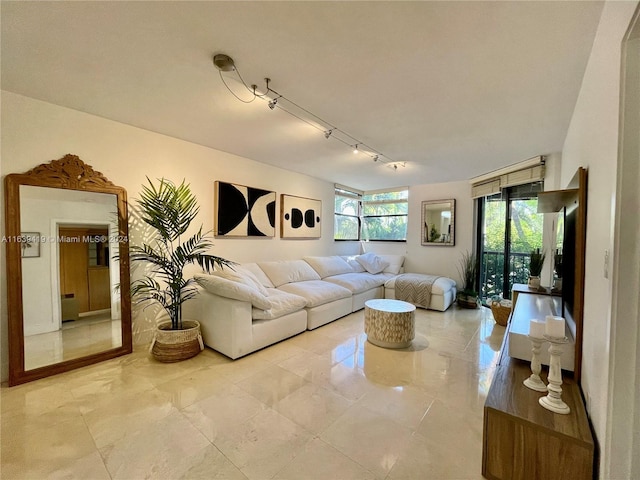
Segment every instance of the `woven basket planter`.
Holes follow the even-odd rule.
[[[458,294],[457,298],[457,302],[460,307],[470,309],[474,309],[478,308],[478,297],[470,296],[462,294]]]
[[[183,330],[171,330],[171,322],[165,322],[158,325],[155,335],[150,348],[150,352],[158,361],[168,363],[176,362],[192,358],[204,349],[200,326],[199,322],[183,320]]]
[[[490,305],[495,322],[499,325],[504,326],[508,324],[509,319],[511,312],[511,307],[501,305],[499,302],[495,302]]]

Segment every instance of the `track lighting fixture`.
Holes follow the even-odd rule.
[[[235,70],[234,62],[232,58],[224,54],[216,54],[213,58],[214,65],[221,71],[231,71]]]
[[[277,105],[279,110],[283,111],[296,118],[321,131],[327,139],[332,138],[352,148],[354,154],[362,153],[372,158],[376,162],[397,170],[399,165],[405,167],[405,162],[398,163],[367,145],[346,132],[342,130],[277,92],[270,87],[271,78],[264,78],[266,85],[265,93],[259,93],[257,85],[253,84],[249,86],[242,77],[233,59],[227,55],[219,53],[213,56],[213,63],[219,71],[220,77],[224,85],[235,98],[244,103],[251,103],[257,98],[268,102],[268,107],[273,111]],[[250,94],[248,101],[242,98],[232,90],[226,82],[222,72],[234,72]]]

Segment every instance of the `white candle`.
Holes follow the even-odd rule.
[[[538,338],[542,339],[545,332],[545,322],[537,319],[530,319],[530,326],[529,335],[533,338]]]
[[[562,317],[548,315],[546,316],[545,329],[545,334],[550,337],[561,338],[565,338],[565,319]]]

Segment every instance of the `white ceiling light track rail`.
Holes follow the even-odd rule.
[[[318,130],[327,139],[334,139],[349,147],[354,153],[368,156],[375,162],[396,170],[400,167],[405,167],[407,162],[397,162],[378,151],[329,122],[311,112],[270,87],[271,78],[264,78],[265,84],[265,92],[261,93],[256,84],[247,85],[237,68],[233,59],[226,54],[216,54],[213,58],[213,63],[219,71],[220,77],[224,85],[235,98],[243,103],[250,103],[257,99],[265,101],[271,110],[279,109]],[[233,91],[226,82],[223,72],[235,72],[239,80],[250,94],[249,99],[244,99]]]

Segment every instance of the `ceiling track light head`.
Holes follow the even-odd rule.
[[[376,155],[373,157],[373,161],[376,162],[379,160],[379,155]]]
[[[353,152],[354,154],[358,154],[359,152],[358,145],[360,144],[355,144]]]
[[[216,67],[221,71],[225,72],[230,71],[235,71],[235,66],[234,62],[232,58],[225,54],[216,54],[213,58],[213,62]]]
[[[277,104],[277,97],[269,102],[268,103],[268,107],[272,110],[274,110]]]
[[[324,132],[325,139],[329,139],[333,132],[333,129],[331,129]]]

